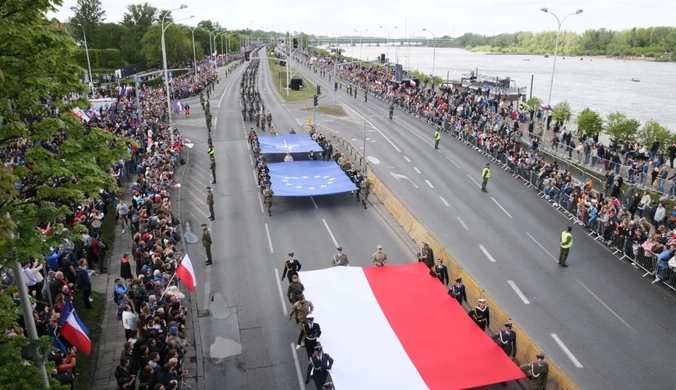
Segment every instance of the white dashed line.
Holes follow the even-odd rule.
[[[514,282],[511,280],[507,280],[508,283],[518,296],[526,305],[530,304],[530,302],[527,298]]]
[[[328,224],[324,218],[322,218],[322,220],[336,248],[337,247],[340,246],[339,245]]]
[[[567,347],[555,333],[552,333],[551,336],[554,340],[568,357],[577,368],[583,368],[583,366],[580,362],[572,353]]]
[[[287,311],[285,298],[281,284],[281,277],[277,268],[274,269],[275,275],[275,279],[277,283],[278,289],[280,295],[280,299],[282,307],[283,315],[288,315],[288,311]]]
[[[468,177],[480,188],[481,188],[481,186],[471,175],[467,174]]]
[[[421,172],[417,167],[413,167],[415,171],[419,174],[421,174]]]
[[[496,261],[492,256],[486,249],[483,245],[480,244],[479,246],[481,250],[484,254],[489,260],[491,262],[495,263]]]
[[[550,256],[553,260],[558,262],[558,259],[552,255],[549,251],[536,240],[529,232],[525,231],[525,232],[541,249]]]
[[[491,198],[500,209],[502,209],[503,212],[508,216],[513,219],[513,217],[498,203],[492,196]]]
[[[469,228],[463,220],[458,216],[457,219],[462,226],[465,230],[469,230]]]
[[[253,159],[251,155],[249,155],[250,163],[253,167],[254,162],[253,164]]]
[[[271,237],[268,225],[269,224],[265,223],[265,228],[269,245],[270,253],[274,253]]]
[[[425,180],[426,184],[427,183],[429,187],[433,189],[434,187],[429,180]]]
[[[264,213],[264,209],[262,200],[261,193],[259,192],[256,194],[258,195],[259,203],[261,210],[262,213]]]
[[[604,302],[593,292],[585,285],[578,279],[576,277],[576,281],[579,283],[607,309],[618,319],[626,326],[630,329],[635,333],[637,333],[633,328],[614,311]]]
[[[440,200],[448,207],[450,206],[446,200],[441,196],[439,196]]]
[[[411,163],[411,161],[407,156],[403,156],[405,160],[409,163]]]
[[[294,363],[298,381],[299,381],[300,390],[305,390],[306,388],[301,370],[298,356],[297,351],[293,342],[290,343],[293,359],[294,357]]]
[[[363,116],[353,109],[346,104],[343,105],[348,108],[360,117],[373,128],[387,141],[391,144],[391,145],[397,152],[401,153],[401,150],[381,131]]]
[[[256,171],[254,169],[252,172],[254,180],[255,185],[258,186],[258,179],[256,175]]]
[[[310,197],[311,200],[316,210],[317,208],[318,210],[318,206],[315,201],[313,197]]]
[[[461,169],[461,168],[455,161],[450,158],[451,157],[446,156],[449,161],[453,163],[456,167]]]

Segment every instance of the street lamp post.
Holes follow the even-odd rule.
[[[90,89],[92,93],[92,98],[94,93],[93,77],[91,67],[90,59],[88,51],[88,47],[85,30],[82,24],[78,24],[81,28],[83,32],[84,43],[85,47],[87,60],[88,64],[89,79],[89,83]]]
[[[165,18],[173,11],[180,10],[184,9],[188,7],[187,5],[180,5],[180,7],[176,9],[169,10],[162,16],[161,23],[161,27],[162,31],[161,38],[162,53],[163,57],[164,74],[166,89],[166,95],[168,112],[167,112],[171,138],[171,147],[173,150],[174,142],[174,132],[171,127],[172,123],[171,106],[170,84],[168,76],[168,68],[166,52],[165,35],[166,29],[175,22],[169,23],[165,28],[164,24]],[[190,17],[186,19],[192,18],[193,16]]]
[[[362,57],[362,46],[363,46],[362,42],[363,34],[369,30],[367,29],[360,32],[359,31],[355,29],[354,31],[360,34],[360,45],[359,58],[361,63]]]
[[[333,75],[334,85],[333,104],[335,107],[336,103],[336,98],[337,90],[335,86],[337,82],[337,74],[338,54],[338,36],[337,34],[335,38],[336,44],[336,58],[334,62],[334,77]]]
[[[196,54],[195,41],[195,37],[194,33],[197,28],[199,28],[199,26],[195,26],[197,27],[187,27],[191,30],[192,36],[193,55],[194,75],[196,81],[197,75]]]
[[[556,36],[555,51],[554,53],[553,66],[550,84],[550,89],[547,103],[549,107],[551,104],[551,99],[553,87],[554,78],[556,66],[556,62],[558,51],[559,38],[560,36],[562,25],[566,18],[570,16],[579,14],[583,12],[583,10],[579,9],[572,13],[567,15],[562,19],[561,19],[555,14],[549,11],[548,8],[541,8],[541,11],[549,14],[555,17],[558,24],[558,28]],[[544,136],[544,129],[543,134]]]
[[[434,89],[435,66],[436,52],[436,43],[434,47],[433,45],[433,61],[432,80],[432,85]],[[433,37],[436,41],[436,37],[434,33],[427,29],[423,29],[423,31],[429,32]]]
[[[386,57],[388,73],[389,73],[389,43],[390,35],[389,30],[383,27],[384,26],[379,26],[379,27],[387,32],[386,51]],[[398,26],[396,26],[392,29],[397,29]]]

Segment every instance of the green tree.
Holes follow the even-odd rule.
[[[637,141],[644,145],[650,146],[656,138],[660,141],[660,146],[664,149],[673,142],[676,141],[676,136],[667,129],[655,121],[649,120],[642,127],[638,134]]]
[[[581,111],[577,119],[577,123],[579,131],[585,130],[588,136],[592,136],[599,133],[603,130],[603,119],[599,113],[587,107]]]
[[[605,132],[610,135],[612,139],[620,143],[627,142],[633,142],[636,140],[640,126],[640,122],[634,119],[627,118],[626,115],[620,112],[614,112],[607,115],[605,125]]]
[[[176,25],[170,25],[165,32],[165,42],[168,66],[172,66],[192,58],[192,43],[186,36],[184,29]],[[162,61],[161,36],[161,25],[153,25],[144,36],[140,43],[140,51],[145,58],[146,63],[152,66],[158,64]]]
[[[533,96],[526,101],[526,105],[534,109],[538,109],[541,105],[542,103],[542,99],[538,97],[534,96]]]
[[[126,36],[128,32],[128,28],[122,24],[114,23],[103,23],[91,33],[93,37],[92,42],[88,42],[90,48],[101,49],[116,49],[120,50],[122,47],[122,38]]]
[[[122,25],[127,28],[127,33],[121,41],[121,47],[122,55],[125,61],[130,64],[142,62],[145,62],[145,58],[140,49],[140,43],[149,28],[157,21],[158,9],[147,2],[142,4],[131,4],[127,6],[127,11],[123,16]]]
[[[91,34],[105,19],[105,9],[104,11],[100,0],[77,0],[77,4],[70,8],[74,15],[69,22],[74,26],[72,30],[78,41],[84,41],[82,30],[83,27],[87,35],[88,39],[91,40]]]
[[[572,111],[568,102],[564,101],[557,104],[553,107],[552,120],[558,122],[563,123],[571,117]]]
[[[51,246],[61,244],[64,238],[81,239],[81,228],[65,229],[62,224],[71,210],[65,205],[84,201],[85,194],[97,196],[100,188],[115,189],[116,185],[107,172],[110,165],[125,156],[127,144],[123,142],[116,142],[112,134],[101,129],[86,130],[79,120],[69,113],[75,104],[87,105],[87,101],[72,101],[67,98],[72,92],[81,93],[88,88],[78,81],[78,75],[85,71],[76,64],[74,57],[78,47],[64,26],[55,20],[47,20],[46,13],[53,12],[63,3],[59,0],[11,0],[0,2],[0,101],[7,103],[0,105],[0,149],[9,151],[19,146],[24,152],[22,159],[28,165],[18,164],[14,169],[0,164],[0,259],[14,259],[43,258]],[[20,352],[25,352],[29,342],[21,336],[12,339],[4,331],[0,335],[0,381],[3,389],[18,390],[37,389],[42,387],[39,371],[35,366],[22,362]],[[8,305],[11,291],[5,291],[0,297],[0,328],[15,329],[17,320],[15,307]],[[51,223],[54,228],[48,235],[38,228]],[[59,139],[58,154],[48,145]],[[63,388],[52,380],[52,388]],[[8,239],[10,231],[14,236]],[[60,116],[52,115],[58,111]]]

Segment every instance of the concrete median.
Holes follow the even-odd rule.
[[[415,217],[394,195],[373,171],[371,165],[362,165],[362,170],[368,170],[368,178],[372,185],[372,192],[416,244],[421,247],[423,242],[429,242],[437,258],[443,258],[454,278],[461,277],[466,287],[468,302],[474,304],[480,298],[487,298],[491,311],[491,325],[489,329],[490,333],[495,333],[502,329],[504,323],[511,320],[507,313],[499,307],[496,300],[492,299],[470,274],[457,263],[443,245],[435,239]],[[522,364],[535,361],[537,353],[548,353],[537,346],[518,323],[514,323],[514,329],[518,335],[518,352],[515,360],[517,364]],[[548,359],[549,371],[548,389],[573,390],[578,388],[566,374],[552,361]],[[334,144],[347,155],[349,154],[352,161],[358,162],[362,159],[358,151],[339,135],[329,131],[335,140]]]

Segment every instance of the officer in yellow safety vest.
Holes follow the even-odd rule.
[[[572,227],[568,226],[566,231],[563,231],[561,235],[559,260],[558,262],[561,267],[567,267],[566,262],[570,249],[573,244],[573,240],[571,232],[572,232]]]
[[[482,180],[483,178],[481,190],[484,192],[487,192],[486,187],[489,177],[490,179],[490,174],[489,163],[486,163],[486,164],[483,170],[482,171]]]
[[[440,140],[440,134],[438,130],[436,131],[434,136],[435,140],[435,149],[438,149],[439,144]]]
[[[211,156],[212,155],[214,155],[215,151],[214,147],[213,146],[209,146],[208,150],[208,154]]]

